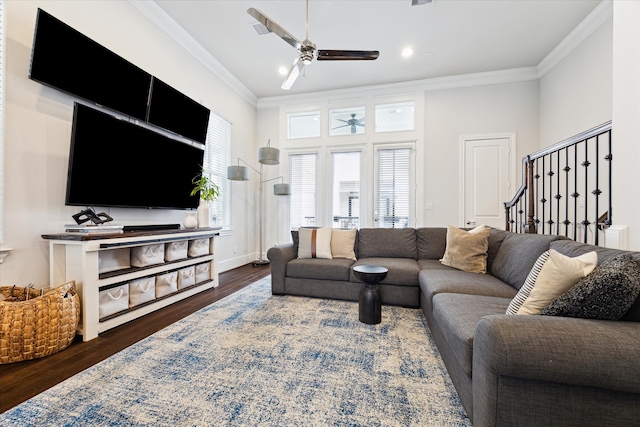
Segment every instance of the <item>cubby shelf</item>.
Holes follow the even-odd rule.
[[[74,279],[81,301],[81,317],[78,333],[83,336],[83,341],[88,341],[97,337],[103,332],[203,291],[218,286],[218,273],[216,243],[219,230],[206,228],[191,230],[160,230],[140,232],[128,232],[110,235],[78,235],[69,233],[49,234],[41,236],[49,241],[50,253],[50,283],[53,287]],[[99,290],[117,283],[124,283],[140,278],[161,274],[169,271],[200,264],[210,262],[210,279],[179,290],[173,293],[100,319],[99,314]],[[209,254],[156,264],[143,267],[131,267],[101,273],[99,269],[100,252],[118,248],[135,247],[153,244],[199,239],[209,238]]]

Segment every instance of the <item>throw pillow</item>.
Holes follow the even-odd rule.
[[[515,315],[528,297],[535,284],[541,270],[551,253],[547,250],[540,255],[529,273],[524,283],[516,295],[510,303],[505,314]]]
[[[469,231],[464,230],[449,225],[447,229],[445,254],[440,261],[444,265],[456,268],[465,271],[476,273],[486,273],[486,265],[488,245],[488,238],[491,231],[490,227],[483,225],[477,227]]]
[[[590,274],[581,280],[569,290],[556,298],[547,306],[543,308],[540,314],[547,315],[606,320],[619,320],[626,313],[640,293],[640,268],[630,254],[623,254],[606,260]]]
[[[354,247],[357,234],[357,229],[342,230],[344,229],[333,229],[331,237],[331,253],[333,258],[344,258],[354,260],[356,260],[356,258]]]
[[[593,251],[574,258],[569,257],[559,253],[551,248],[548,260],[544,264],[539,274],[535,284],[529,295],[519,309],[517,314],[537,314],[554,299],[568,290],[573,286],[581,279],[589,274],[595,269],[597,262],[597,253]]]
[[[330,228],[309,229],[305,228],[300,228],[298,231],[299,239],[298,254],[298,258],[323,258],[330,259],[332,258],[331,249],[331,243],[332,229]]]

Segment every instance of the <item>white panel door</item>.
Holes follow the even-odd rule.
[[[505,229],[505,215],[504,202],[510,200],[513,164],[511,152],[511,145],[515,137],[505,136],[501,137],[465,137],[461,138],[463,153],[463,208],[463,227],[474,227],[482,224],[501,229]]]

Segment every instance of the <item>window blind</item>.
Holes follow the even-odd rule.
[[[290,227],[295,228],[302,226],[311,226],[316,225],[316,173],[317,155],[314,153],[310,154],[295,154],[289,156],[291,183],[290,210]]]
[[[361,154],[358,150],[353,152],[336,152],[332,153],[333,178],[333,187],[332,191],[333,199],[332,207],[333,223],[333,228],[359,228],[360,220],[360,168]]]
[[[378,149],[377,154],[377,160],[375,206],[375,220],[377,228],[407,228],[409,223],[411,177],[411,148],[398,148],[396,149]]]
[[[210,205],[210,209],[212,220],[212,225],[227,228],[231,228],[231,186],[230,181],[226,179],[226,167],[231,164],[231,136],[232,124],[214,113],[211,113],[208,127],[204,158],[204,165],[205,173],[219,186],[221,195],[215,202]]]

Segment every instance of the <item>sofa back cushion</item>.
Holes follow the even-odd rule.
[[[443,257],[446,249],[446,240],[447,228],[443,227],[425,227],[416,229],[417,251],[418,259],[425,259],[438,260]]]
[[[490,269],[491,274],[518,290],[522,287],[528,275],[539,256],[544,252],[549,249],[551,242],[560,239],[568,239],[563,236],[532,234],[525,234],[506,232],[493,261]]]
[[[559,240],[551,243],[550,248],[557,250],[558,252],[568,256],[575,257],[594,250],[598,256],[598,266],[605,260],[613,258],[622,254],[630,254],[633,259],[640,265],[640,252],[607,248],[588,244],[580,243],[573,240]],[[622,318],[621,320],[640,322],[640,297],[638,297],[635,302]]]
[[[357,259],[372,257],[401,258],[406,258],[417,259],[416,232],[414,228],[393,229],[379,228],[363,228],[358,231]]]

